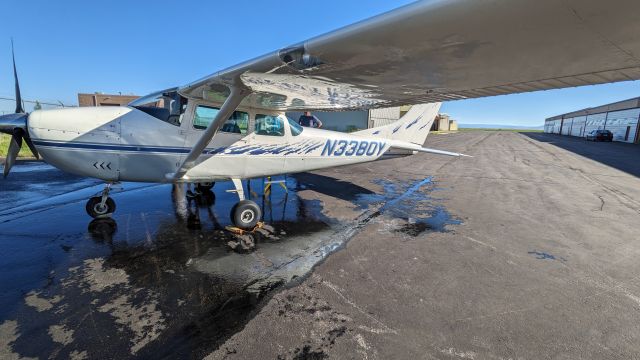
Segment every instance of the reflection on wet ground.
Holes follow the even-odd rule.
[[[369,208],[373,205],[379,205],[378,212],[389,218],[403,221],[405,223],[390,222],[391,226],[396,226],[392,231],[413,236],[417,236],[426,231],[436,231],[440,232],[447,231],[447,225],[461,225],[461,221],[452,218],[443,206],[434,201],[430,194],[436,189],[431,177],[414,183],[400,182],[393,182],[386,180],[376,180],[375,183],[384,189],[379,193],[366,194],[362,193],[356,195],[355,202],[361,208]]]
[[[252,199],[261,206],[268,227],[250,236],[254,247],[232,250],[229,245],[239,238],[224,229],[229,223],[229,211],[237,200],[230,183],[216,183],[214,190],[188,202],[181,186],[149,184],[126,184],[112,195],[119,205],[114,219],[90,220],[84,212],[84,201],[102,188],[96,182],[71,177],[40,163],[33,163],[33,173],[25,171],[1,188],[0,221],[0,336],[0,353],[43,358],[146,358],[151,357],[196,358],[209,353],[247,322],[272,290],[303,277],[329,254],[342,246],[367,223],[373,220],[388,223],[389,231],[398,231],[414,236],[426,230],[444,231],[447,224],[458,224],[428,196],[434,189],[430,179],[412,183],[395,183],[381,180],[376,183],[382,190],[378,192],[317,174],[302,174],[273,180],[283,180],[287,188],[274,184],[266,195],[264,179],[255,179],[246,184]],[[360,215],[350,222],[340,222],[328,216],[320,201],[302,199],[296,193],[304,189],[350,201]],[[12,193],[22,188],[21,196]]]

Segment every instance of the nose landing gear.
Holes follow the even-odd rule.
[[[94,218],[103,218],[108,217],[116,211],[116,205],[113,199],[108,196],[111,188],[112,183],[107,183],[103,191],[101,196],[96,196],[91,198],[87,201],[86,208],[88,215]]]

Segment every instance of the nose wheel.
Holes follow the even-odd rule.
[[[260,208],[255,202],[245,199],[244,192],[241,180],[237,179],[232,179],[235,189],[230,192],[236,192],[240,200],[231,210],[231,214],[230,214],[232,223],[238,228],[245,230],[253,230],[261,219],[262,215]]]
[[[103,218],[108,217],[116,211],[116,205],[114,200],[108,196],[111,187],[110,183],[105,186],[101,196],[97,196],[90,198],[87,202],[86,206],[86,210],[87,214],[93,218]]]

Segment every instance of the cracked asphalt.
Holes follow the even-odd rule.
[[[84,212],[84,200],[101,189],[97,182],[65,175],[40,163],[18,163],[22,169],[0,184],[0,358],[67,358],[80,359],[123,358],[298,359],[353,358],[519,359],[562,358],[629,359],[640,355],[640,245],[637,240],[640,216],[640,146],[589,142],[555,135],[475,131],[429,136],[428,146],[471,154],[473,158],[448,158],[428,154],[286,177],[288,192],[278,186],[264,195],[261,179],[251,181],[252,196],[264,207],[269,230],[254,237],[255,249],[235,252],[227,245],[235,237],[224,230],[233,200],[226,183],[215,184],[214,192],[192,204],[184,200],[183,189],[168,185],[126,184],[113,195],[119,208],[112,222],[91,222]]]

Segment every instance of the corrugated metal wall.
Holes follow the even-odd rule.
[[[369,110],[369,128],[377,127],[387,125],[392,123],[400,119],[400,115],[401,111],[400,107],[392,107],[394,108],[375,109]]]
[[[554,133],[555,120],[548,120],[545,122],[544,131],[546,133]]]
[[[339,131],[349,131],[366,129],[368,125],[368,111],[337,112],[319,112],[313,112],[313,115],[317,116],[323,123],[323,129]],[[302,112],[287,112],[286,115],[297,122]]]
[[[609,130],[613,133],[614,141],[628,142],[631,143],[635,142],[635,137],[637,129],[638,121],[640,118],[640,108],[639,108],[625,110],[612,112],[608,113],[605,129]]]
[[[599,114],[592,114],[587,116],[585,129],[584,134],[584,136],[593,130],[604,129],[605,123],[607,117],[607,113],[601,113]]]
[[[560,132],[562,121],[563,120],[553,120],[555,121],[550,121],[549,131],[547,132],[555,134],[559,134]]]
[[[357,129],[363,129],[382,126],[392,123],[399,120],[401,116],[401,107],[391,107],[393,108],[374,109],[367,111],[339,112],[313,112],[323,123],[325,129],[341,131],[349,131]],[[302,113],[302,112],[288,112],[285,114],[296,122]]]
[[[563,122],[561,132],[562,135],[570,135],[571,128],[572,124],[573,118],[566,118],[568,119],[564,119]]]
[[[573,120],[570,135],[573,136],[579,137],[584,136],[584,131],[586,123],[586,116],[580,116],[573,118]]]

